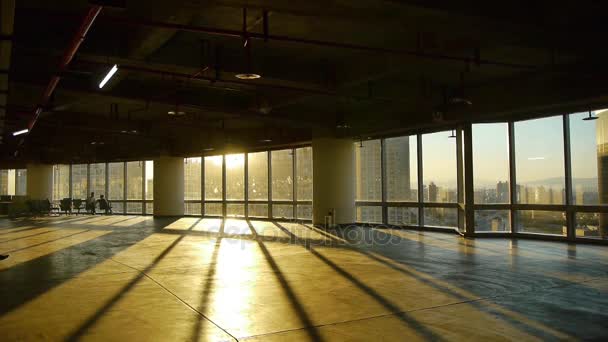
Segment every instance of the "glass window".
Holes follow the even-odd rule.
[[[458,213],[456,208],[424,208],[424,225],[427,226],[458,228]]]
[[[296,149],[296,169],[297,201],[312,201],[313,193],[313,183],[312,181],[313,177],[312,154],[312,147],[306,147],[302,148]]]
[[[248,206],[248,216],[250,217],[254,217],[267,218],[268,216],[268,205],[266,204],[251,204],[251,202]]]
[[[249,200],[268,200],[268,153],[266,152],[248,153],[248,196]]]
[[[53,165],[53,201],[60,201],[61,199],[70,197],[69,191],[70,193],[69,175],[70,169],[69,165]]]
[[[153,202],[147,202],[145,205],[146,212],[145,213],[145,214],[152,215],[154,212],[154,206]]]
[[[563,212],[532,210],[521,210],[516,212],[517,222],[517,232],[557,235],[567,235],[565,213]]]
[[[27,193],[27,169],[19,169],[17,170],[16,171],[16,195],[21,196],[25,196]]]
[[[564,188],[565,180],[563,130],[562,116],[552,117],[518,122],[514,124],[516,167],[517,193],[518,203],[527,204],[564,204]]]
[[[108,198],[112,200],[124,200],[124,163],[120,162],[121,163],[109,163],[108,165],[109,191]],[[113,205],[113,212],[116,212],[114,203]]]
[[[586,212],[577,212],[575,218],[575,231],[576,237],[580,238],[603,239],[608,239],[608,214],[604,213]]]
[[[154,162],[149,160],[150,161],[145,161],[145,194],[146,192],[145,199],[148,200],[153,200],[153,196],[154,196],[153,192],[154,168]]]
[[[404,226],[413,226],[418,225],[418,208],[410,207],[389,207],[387,212],[388,216],[388,223],[393,225]]]
[[[273,201],[285,201],[293,199],[293,151],[290,150],[271,151],[272,183],[272,197]]]
[[[389,138],[385,140],[386,183],[387,201],[418,201],[417,180],[417,140],[416,136],[403,136],[405,137]]]
[[[244,210],[244,204],[237,204],[231,203],[226,205],[226,216],[235,217],[241,217],[245,215]]]
[[[444,203],[448,202],[452,203],[457,202],[457,173],[456,150],[456,139],[451,137],[451,131],[443,131],[443,132],[422,135],[423,161],[423,193],[425,202],[440,202]],[[431,211],[434,215],[436,211]],[[425,220],[425,225],[429,224]]]
[[[8,182],[7,187],[8,193],[6,194],[13,196],[15,195],[16,187],[16,170],[14,169],[9,169],[8,172]]]
[[[382,207],[378,206],[358,206],[356,209],[356,218],[357,222],[362,223],[382,223]]]
[[[205,216],[223,216],[223,205],[220,203],[205,203],[204,207],[205,211]]]
[[[143,212],[142,202],[130,202],[128,203],[127,204],[127,213],[132,214],[142,214]]]
[[[87,164],[77,164],[72,166],[72,198],[77,199],[86,199],[88,194],[87,193]]]
[[[222,184],[223,180],[222,169],[223,156],[213,156],[204,158],[205,176],[204,184],[205,190],[205,200],[222,200],[223,195],[222,191],[223,187]]]
[[[302,204],[298,204],[297,207],[297,218],[300,219],[307,220],[311,220],[313,215],[312,212],[312,205]]]
[[[273,214],[273,218],[288,219],[292,219],[294,215],[293,209],[293,205],[279,204],[281,205],[273,205],[272,208]]]
[[[571,151],[572,185],[572,203],[578,205],[589,205],[608,204],[608,110],[606,109],[592,111],[591,115],[599,118],[596,120],[583,120],[588,117],[589,113],[577,113],[569,115],[569,120]]]
[[[245,160],[244,154],[233,154],[225,156],[226,170],[226,200],[244,200],[244,158]]]
[[[143,183],[143,161],[132,161],[127,163],[127,182],[126,186],[127,190],[127,200],[139,200],[143,199],[143,191],[142,187]]]
[[[184,200],[201,200],[201,189],[202,167],[202,157],[196,157],[192,158],[184,158]]]
[[[201,203],[197,203],[187,202],[188,203],[184,203],[184,211],[186,215],[195,215],[200,216],[202,213],[202,205]]]
[[[90,176],[89,180],[90,188],[90,192],[94,192],[97,199],[102,195],[106,196],[105,184],[106,182],[106,163],[97,163],[95,164],[90,164]]]
[[[475,223],[475,232],[510,232],[510,214],[509,210],[477,210],[474,217]]]
[[[356,143],[355,150],[356,178],[356,200],[361,201],[382,201],[381,170],[381,140],[371,140],[360,143]]]
[[[112,213],[115,214],[123,214],[124,212],[124,202],[114,201],[110,201],[111,203],[112,209]]]
[[[494,123],[490,124],[472,124],[473,154],[474,188],[474,202],[477,204],[501,204],[510,202],[509,193],[509,161],[508,138],[508,123]]]
[[[0,195],[8,195],[9,190],[8,187],[9,182],[8,177],[8,170],[0,170]]]

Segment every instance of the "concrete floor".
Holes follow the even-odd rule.
[[[327,232],[302,224],[189,218],[171,219],[130,216],[92,217],[73,216],[19,221],[0,220],[0,252],[11,256],[0,263],[0,337],[1,341],[24,340],[119,340],[148,341],[222,340],[285,341],[509,340],[608,339],[608,247],[527,240],[488,239],[466,240],[456,235],[439,233],[358,228]]]

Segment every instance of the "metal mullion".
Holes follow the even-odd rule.
[[[462,137],[462,130],[459,126],[452,131],[456,131],[456,142],[455,146],[456,164],[457,178],[456,176],[457,184],[457,196],[456,201],[459,205],[458,204],[457,217],[457,227],[460,232],[464,231],[465,226],[464,203],[464,177],[463,154]]]
[[[517,202],[517,189],[516,172],[515,149],[514,126],[514,122],[510,121],[508,124],[508,137],[509,159],[509,168],[510,202],[510,213],[511,235],[515,234],[517,230],[517,217],[514,206]]]
[[[423,208],[454,208],[458,209],[461,205],[459,203],[447,202],[425,202],[421,204]]]
[[[244,153],[244,203],[245,201],[244,210],[244,216],[247,220],[248,218],[248,198],[249,200],[248,192],[249,188],[248,175],[248,153]]]
[[[142,192],[141,190],[142,196],[141,204],[142,206],[142,212],[144,216],[146,213],[146,209],[145,200],[147,196],[147,190],[145,185],[146,179],[146,162],[144,159],[142,162],[141,160],[142,166],[141,174],[142,178],[142,183],[141,181],[142,188]]]
[[[122,204],[123,202],[123,213],[127,214],[127,171],[127,161],[123,162],[123,199]]]
[[[465,233],[471,236],[475,234],[475,223],[474,200],[474,177],[473,146],[472,125],[471,123],[467,123],[464,128],[464,144],[463,148],[464,154],[464,171],[464,193]]]
[[[271,151],[266,151],[267,155],[267,163],[268,173],[267,171],[268,179],[267,185],[268,203],[268,218],[271,219],[273,218],[272,203],[272,166],[271,157],[272,159]]]
[[[473,204],[473,206],[472,206],[474,210],[510,210],[511,206],[510,204]]]
[[[225,155],[222,155],[222,203],[223,201],[222,207],[223,217],[226,218],[227,216],[226,194],[226,160]]]
[[[87,182],[86,191],[86,196],[88,197],[91,191],[91,185],[90,172],[90,168],[91,164],[88,163],[86,164],[87,168],[87,174],[86,178]]]
[[[564,147],[565,182],[566,191],[565,192],[566,215],[567,231],[567,239],[574,241],[576,237],[575,230],[575,213],[572,207],[572,179],[571,156],[570,134],[569,115],[567,114],[563,114],[563,125]]]
[[[206,204],[205,197],[205,169],[206,167],[205,156],[202,156],[201,159],[201,175],[200,173],[201,179],[200,185],[201,189],[201,195],[200,199],[201,207],[201,216],[204,217],[205,215],[205,202]]]
[[[380,139],[380,143],[381,151],[380,155],[381,161],[380,159],[381,173],[381,196],[382,210],[381,208],[382,216],[382,224],[388,224],[388,210],[386,204],[386,169],[385,164],[386,160],[385,151],[385,139]]]
[[[297,153],[295,148],[293,148],[292,151],[292,180],[293,178],[292,187],[292,194],[293,192],[292,201],[292,211],[294,219],[297,219],[297,208],[296,210],[297,202],[297,157],[296,153]]]
[[[424,198],[423,187],[423,166],[422,159],[423,161],[422,134],[417,134],[417,169],[418,199],[418,225],[423,228],[424,224],[424,215],[423,202]]]
[[[69,180],[69,198],[73,199],[73,193],[72,176],[72,165],[70,162],[69,166],[69,170],[68,168],[69,174],[68,176]]]

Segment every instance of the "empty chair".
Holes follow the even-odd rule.
[[[72,199],[70,198],[63,198],[60,202],[60,210],[67,214],[68,212],[71,213],[72,209]]]
[[[78,215],[79,214],[81,209],[83,209],[83,200],[81,199],[73,199],[72,205],[74,210],[77,210]]]

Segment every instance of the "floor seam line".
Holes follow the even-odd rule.
[[[123,263],[112,258],[109,259],[113,261],[124,266],[132,269],[137,271],[147,278],[153,282],[158,286],[171,295],[183,304],[192,310],[197,313],[203,318],[207,320],[229,336],[235,341],[238,342],[239,340],[225,329],[198,310],[178,296],[173,292],[156,280],[150,276],[146,273],[136,268]]]

